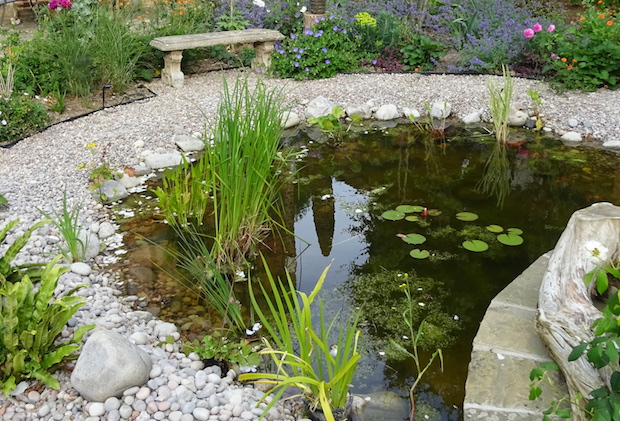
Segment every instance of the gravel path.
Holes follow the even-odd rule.
[[[99,163],[98,158],[105,149],[105,161],[115,168],[135,167],[147,150],[162,153],[177,150],[171,139],[176,134],[201,133],[206,122],[213,120],[224,77],[231,82],[238,76],[239,71],[222,71],[186,77],[183,89],[168,88],[156,80],[148,87],[158,94],[155,98],[101,111],[79,119],[54,126],[7,149],[0,148],[0,193],[8,199],[10,206],[0,212],[0,228],[8,221],[19,217],[21,223],[8,238],[9,243],[35,221],[41,219],[37,207],[49,212],[60,207],[65,189],[69,198],[69,205],[85,203],[81,216],[85,226],[97,225],[108,217],[102,205],[93,200],[88,187],[88,169],[78,169],[79,164]],[[69,335],[75,326],[91,323],[140,339],[144,348],[153,358],[154,366],[149,383],[103,405],[85,401],[68,383],[67,374],[59,373],[62,386],[60,392],[43,389],[8,398],[0,397],[0,420],[116,420],[123,419],[179,421],[245,419],[257,418],[263,409],[253,408],[261,392],[234,384],[232,373],[223,377],[220,383],[207,387],[200,373],[213,374],[211,367],[203,370],[195,355],[190,359],[179,353],[179,344],[157,345],[154,329],[160,322],[131,309],[115,287],[114,274],[107,272],[100,259],[90,263],[91,274],[72,273],[62,279],[61,291],[84,281],[90,286],[80,291],[89,304],[78,312],[63,335]],[[264,79],[268,86],[283,87],[296,112],[303,116],[304,104],[320,95],[343,107],[374,101],[375,105],[392,104],[424,111],[426,104],[446,100],[452,103],[452,114],[461,117],[487,106],[486,76],[467,76],[404,74],[367,74],[361,75],[342,75],[326,80],[300,82]],[[620,139],[620,93],[607,90],[591,93],[554,93],[542,82],[516,79],[513,104],[532,109],[527,89],[538,91],[543,101],[540,110],[545,125],[559,134],[573,130],[589,136],[593,145]],[[38,230],[17,260],[21,262],[39,262],[48,259],[44,253],[54,251],[59,234],[48,226]],[[282,419],[292,416],[289,410],[281,408],[267,419]],[[96,159],[86,147],[87,143],[97,144]],[[576,120],[577,126],[571,127],[569,120]],[[7,248],[0,245],[0,256]],[[250,80],[259,77],[251,73]]]

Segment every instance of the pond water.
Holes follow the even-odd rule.
[[[406,345],[407,330],[402,320],[404,296],[399,288],[406,276],[417,289],[418,317],[431,320],[437,331],[429,331],[428,342],[435,340],[443,348],[444,371],[434,364],[419,388],[417,419],[461,419],[464,387],[473,339],[491,299],[542,254],[553,248],[572,212],[598,201],[620,202],[620,173],[617,155],[595,149],[564,146],[560,141],[530,132],[513,132],[510,145],[501,148],[482,130],[451,127],[440,140],[416,132],[411,125],[387,129],[376,129],[355,135],[336,146],[312,141],[304,135],[292,135],[287,141],[307,148],[296,182],[285,189],[285,220],[295,235],[284,235],[281,242],[267,241],[264,249],[272,269],[289,267],[300,290],[310,293],[325,266],[331,265],[322,296],[330,311],[360,309],[364,323],[364,354],[352,392],[370,394],[383,404],[365,414],[365,420],[401,420],[408,415],[408,386],[413,382],[413,360],[398,357],[386,339],[392,338]],[[189,295],[181,295],[180,289],[168,275],[157,271],[150,261],[167,266],[160,250],[130,234],[125,237],[129,251],[121,270],[126,274],[128,293],[145,296],[141,305],[182,326],[188,337],[201,337],[213,323],[206,308]],[[148,204],[156,201],[137,195],[132,200],[147,216],[126,221],[122,228],[164,243],[172,238],[165,225],[151,218]],[[523,245],[505,246],[486,227],[492,224],[522,230]],[[421,206],[406,215],[418,217],[416,221],[385,219],[382,214],[401,205]],[[466,250],[461,243],[474,238],[485,240],[490,248],[480,253]],[[422,234],[427,241],[416,245],[403,241],[403,234]],[[422,260],[409,256],[412,249],[428,250],[429,257]],[[462,221],[455,216],[460,212],[472,212],[479,217],[473,221]],[[427,207],[429,215],[419,211]],[[237,287],[243,296],[243,284]]]

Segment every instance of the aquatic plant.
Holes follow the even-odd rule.
[[[334,420],[333,410],[344,408],[349,397],[348,393],[360,355],[357,350],[359,338],[361,333],[357,328],[359,318],[356,316],[339,325],[337,316],[326,326],[323,302],[319,307],[319,324],[316,328],[312,321],[312,305],[326,278],[329,265],[322,273],[310,295],[297,291],[288,271],[284,281],[274,279],[268,268],[266,274],[272,293],[268,293],[261,282],[260,287],[266,301],[268,311],[263,311],[264,306],[259,305],[254,290],[250,284],[250,292],[253,308],[271,339],[264,339],[267,348],[261,351],[261,355],[269,355],[276,367],[276,373],[249,373],[240,375],[239,380],[267,383],[275,386],[260,400],[274,393],[274,398],[264,411],[268,411],[290,386],[297,387],[308,401],[311,410],[322,409],[327,420]],[[335,344],[330,346],[337,325],[339,327]],[[267,266],[263,257],[263,263]]]
[[[287,155],[283,154],[280,142],[283,130],[281,124],[284,106],[282,89],[269,90],[260,80],[252,90],[247,79],[238,80],[231,91],[225,79],[223,93],[218,107],[217,118],[211,136],[205,135],[205,143],[204,164],[212,193],[213,217],[212,227],[214,244],[210,254],[219,267],[226,262],[234,264],[244,261],[271,229],[280,223],[275,219],[279,213],[277,202],[287,164]]]
[[[507,66],[503,64],[502,69],[502,78],[503,84],[502,88],[491,76],[487,80],[487,87],[489,91],[490,111],[492,116],[496,140],[501,143],[505,143],[508,135],[508,120],[510,113],[514,82],[509,73]]]

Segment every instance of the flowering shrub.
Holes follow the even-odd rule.
[[[559,86],[587,91],[592,91],[603,86],[612,88],[616,88],[620,74],[620,32],[615,11],[591,7],[577,22],[571,25],[564,31],[555,31],[555,26],[551,25],[545,30],[536,26],[523,30],[523,37],[528,40],[528,47],[537,54],[546,64],[543,71],[551,76]]]
[[[275,51],[272,55],[272,69],[275,74],[281,77],[291,77],[297,79],[311,79],[332,77],[339,73],[354,70],[361,57],[359,50],[361,36],[351,33],[344,25],[342,21],[334,18],[320,20],[314,27],[304,29],[303,32],[293,33],[287,39],[275,45]]]
[[[15,95],[9,98],[0,98],[0,144],[13,141],[35,133],[45,127],[48,121],[48,116],[44,107],[37,101],[33,99],[28,95]]]
[[[67,9],[71,8],[72,4],[70,0],[51,0],[48,4],[49,9],[52,10],[57,10],[59,11],[63,9]]]

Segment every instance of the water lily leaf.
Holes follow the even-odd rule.
[[[423,206],[413,205],[412,208],[413,208],[413,212],[418,212],[418,213],[423,211],[424,207]]]
[[[429,216],[440,216],[443,212],[437,209],[428,209],[427,213],[428,213]]]
[[[499,233],[503,232],[504,229],[501,226],[492,224],[493,225],[489,225],[485,228],[489,231],[493,233]]]
[[[396,206],[396,210],[400,212],[406,213],[410,213],[415,212],[415,206],[409,205],[401,205],[397,207]]]
[[[479,218],[477,214],[469,212],[460,212],[456,214],[456,218],[462,221],[474,221],[478,219]]]
[[[481,240],[467,240],[462,243],[462,246],[469,251],[476,252],[481,252],[486,251],[489,247],[487,243]]]
[[[385,219],[395,221],[402,220],[405,216],[406,215],[402,212],[394,210],[389,210],[384,212],[381,216]]]
[[[426,237],[422,236],[424,235],[413,233],[409,233],[411,234],[408,234],[403,237],[401,237],[403,241],[409,244],[413,244],[417,245],[418,244],[422,244],[426,241]]]
[[[410,222],[415,222],[420,220],[420,218],[418,216],[414,215],[409,215],[405,217],[405,221],[406,220]]]
[[[430,253],[426,250],[415,249],[410,252],[410,256],[417,259],[425,259],[429,257]]]
[[[509,228],[505,231],[507,231],[507,233],[515,235],[519,235],[523,234],[523,231],[521,229],[517,228]]]
[[[497,240],[501,243],[505,245],[512,246],[516,246],[521,245],[524,241],[522,237],[521,236],[510,233],[508,234],[502,234],[498,235]]]

